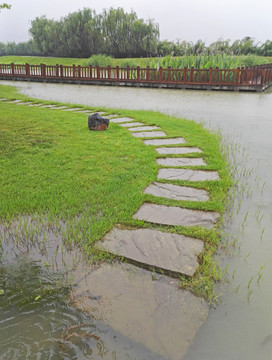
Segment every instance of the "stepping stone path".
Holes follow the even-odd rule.
[[[166,232],[147,229],[124,229],[114,228],[97,243],[97,247],[103,250],[125,258],[130,261],[148,269],[162,270],[174,275],[184,274],[192,277],[198,266],[198,255],[202,252],[204,244],[202,240]],[[144,202],[132,218],[152,223],[174,226],[200,226],[206,228],[211,228],[217,223],[219,216],[217,212],[187,209],[176,206],[167,206],[148,203]],[[160,154],[170,154],[179,155],[194,153],[202,153],[201,148],[186,146],[186,140],[182,137],[170,138],[157,126],[150,126],[128,117],[119,117],[115,114],[105,115],[113,123],[125,128],[135,137],[142,138],[145,145],[160,146],[154,149]],[[157,163],[166,169],[161,168],[158,173],[158,179],[163,179],[169,181],[175,180],[196,181],[212,181],[220,179],[218,173],[214,171],[209,171],[174,168],[188,166],[207,166],[206,162],[201,158],[194,158],[177,157],[173,158],[158,158]],[[182,201],[203,202],[209,200],[209,194],[205,190],[187,186],[181,186],[169,183],[154,182],[145,189],[143,193],[152,195],[156,197]],[[0,99],[5,102],[28,106],[32,106],[78,113],[85,113],[91,115],[93,111],[85,110],[58,105],[46,105],[18,100],[6,101],[6,99]],[[105,112],[97,112],[104,117]],[[182,145],[175,147],[171,145]]]
[[[199,265],[197,258],[203,248],[203,241],[199,239],[194,239],[180,235],[155,230],[143,229],[124,229],[114,228],[103,237],[97,244],[98,248],[124,258],[131,262],[147,269],[163,270],[172,275],[184,274],[192,277]],[[141,220],[162,225],[183,226],[198,226],[206,228],[211,228],[216,225],[220,216],[218,212],[187,209],[176,206],[167,206],[148,203],[144,203],[133,216],[133,219]],[[117,118],[110,121],[128,129],[133,137],[144,138],[151,138],[143,141],[145,145],[161,146],[154,149],[160,154],[181,154],[202,153],[202,149],[187,146],[171,147],[171,145],[182,145],[187,143],[183,137],[171,138],[162,138],[167,136],[159,127],[146,125],[141,122],[135,122],[130,118]],[[156,163],[167,168],[159,170],[158,179],[196,181],[219,180],[218,172],[187,169],[178,169],[174,167],[195,166],[204,166],[208,164],[201,158],[193,158],[178,157],[174,158],[158,158]],[[159,197],[183,201],[202,202],[210,200],[208,192],[202,189],[165,183],[154,182],[145,189],[144,193]]]

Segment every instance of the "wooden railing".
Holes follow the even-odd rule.
[[[126,84],[134,85],[135,84],[157,86],[165,85],[171,87],[188,87],[201,86],[205,88],[243,89],[250,89],[263,90],[272,84],[272,64],[267,64],[258,66],[244,67],[233,69],[222,69],[216,68],[204,69],[186,68],[182,69],[166,68],[153,69],[148,67],[144,68],[136,67],[136,68],[107,67],[77,66],[75,65],[71,66],[55,65],[55,66],[40,64],[41,65],[19,64],[10,64],[0,64],[0,78],[5,79],[28,80],[49,81],[91,83],[97,83]]]

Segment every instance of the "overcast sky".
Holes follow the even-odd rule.
[[[0,3],[7,2],[12,5],[11,10],[2,10],[0,14],[0,42],[8,42],[13,41],[17,42],[26,41],[30,38],[28,31],[34,18],[45,14],[47,18],[57,19],[85,7],[95,9],[98,14],[104,9],[122,7],[128,12],[132,9],[137,13],[138,17],[146,20],[150,18],[159,23],[161,40],[175,40],[180,39],[194,42],[200,38],[208,44],[220,38],[234,40],[248,36],[252,37],[257,41],[263,42],[268,39],[272,41],[272,0],[157,0],[45,0],[0,0]]]

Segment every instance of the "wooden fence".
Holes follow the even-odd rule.
[[[76,65],[70,66],[57,65],[53,66],[48,65],[12,64],[0,64],[0,79],[58,82],[116,85],[141,86],[158,87],[181,88],[236,90],[245,90],[262,91],[272,85],[272,64],[267,64],[258,66],[244,67],[233,69],[223,69],[215,68],[205,69],[185,68],[181,69],[167,68],[161,68],[155,69],[147,67],[143,68],[138,67],[134,68],[107,67],[77,66]]]

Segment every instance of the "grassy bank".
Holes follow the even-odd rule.
[[[147,185],[156,180],[158,168],[154,147],[145,146],[140,139],[132,137],[126,129],[112,123],[106,132],[92,132],[87,129],[87,115],[54,110],[31,107],[0,102],[0,120],[1,124],[0,135],[0,181],[2,185],[0,195],[0,218],[2,222],[10,222],[14,219],[21,219],[27,216],[43,223],[58,224],[57,228],[65,241],[72,244],[76,241],[91,257],[100,256],[94,248],[95,242],[118,223],[122,226],[135,228],[139,227],[156,228],[166,231],[178,233],[200,238],[205,241],[205,249],[200,259],[201,267],[192,279],[181,277],[181,286],[190,289],[195,293],[205,297],[212,301],[214,297],[214,281],[218,280],[220,275],[213,258],[220,239],[220,229],[204,229],[199,227],[159,226],[131,219],[134,213],[144,201],[190,208],[219,211],[222,215],[224,208],[224,202],[230,183],[226,162],[220,151],[220,137],[211,133],[195,122],[176,118],[153,112],[103,109],[109,113],[115,113],[130,117],[148,124],[159,125],[170,137],[184,136],[190,145],[199,147],[204,151],[201,155],[207,163],[207,170],[217,170],[222,180],[193,183],[192,186],[207,189],[212,197],[207,203],[169,200],[142,194]],[[11,87],[0,86],[0,98],[19,99],[28,99],[19,94]],[[186,184],[186,181],[175,181],[176,184]],[[192,153],[191,157],[200,156]]]
[[[94,56],[94,60],[90,62],[95,65],[97,61],[100,66],[109,66],[107,65],[124,67],[129,66],[133,67],[137,66],[144,67],[149,66],[152,68],[157,68],[157,66],[178,68],[189,67],[207,68],[211,67],[228,68],[235,68],[239,66],[245,66],[258,65],[268,63],[272,63],[272,57],[268,57],[252,55],[242,56],[228,56],[223,54],[214,56],[208,55],[194,56],[172,57],[168,56],[159,58],[141,58],[111,59],[101,56]],[[87,66],[90,63],[89,59],[67,58],[18,56],[0,56],[0,63],[5,64],[13,63],[18,64],[22,64],[27,63],[35,65],[42,63],[48,65],[53,65],[60,64],[68,66],[75,65]]]

